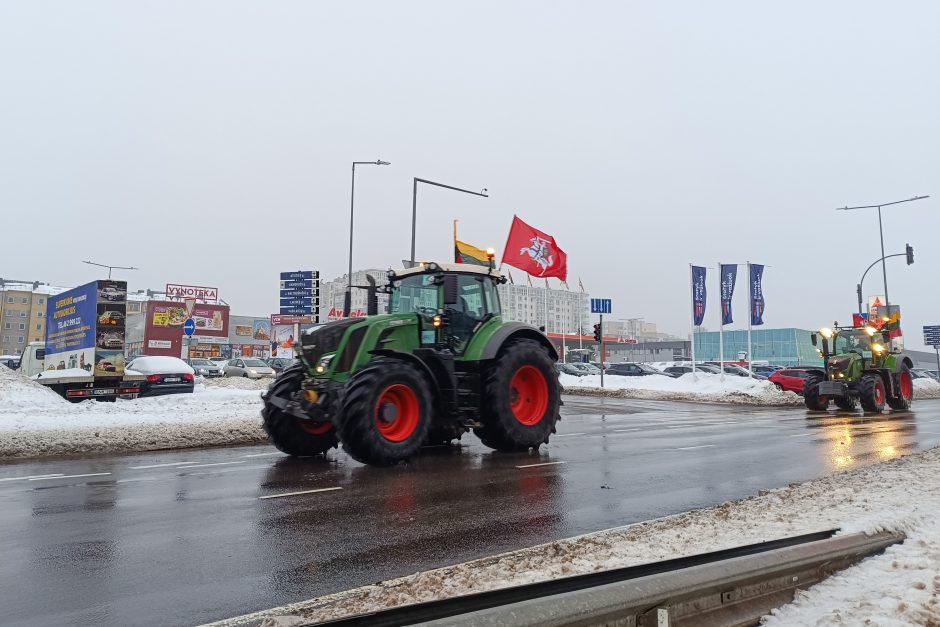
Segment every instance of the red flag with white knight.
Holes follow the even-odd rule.
[[[567,254],[559,248],[553,237],[527,224],[516,216],[514,216],[501,263],[516,267],[538,278],[556,277],[564,281],[567,275]]]

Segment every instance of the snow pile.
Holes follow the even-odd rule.
[[[241,377],[205,377],[202,382],[207,388],[238,389],[241,390],[266,390],[270,384],[275,380],[271,378],[252,379]]]
[[[913,380],[915,399],[936,398],[940,398],[940,382],[939,382],[932,379],[921,378]]]
[[[768,625],[940,625],[940,522],[935,514],[940,510],[940,449],[933,450],[779,489],[764,491],[747,499],[569,539],[421,573],[217,623],[221,626],[253,624],[267,616],[296,615],[308,621],[321,621],[398,606],[662,560],[839,527],[846,533],[896,530],[906,532],[908,540],[797,595],[795,600],[764,619]]]
[[[237,444],[265,440],[259,416],[261,405],[258,390],[212,389],[197,385],[193,394],[181,394],[112,402],[84,401],[80,403],[69,403],[47,388],[0,367],[0,458],[119,451],[151,450]]]
[[[772,382],[744,377],[706,373],[689,373],[677,378],[661,375],[635,376],[604,375],[604,388],[600,390],[600,375],[591,375],[582,377],[560,374],[560,381],[568,394],[595,395],[651,400],[679,400],[777,406],[802,405],[802,398],[791,392],[781,392]]]

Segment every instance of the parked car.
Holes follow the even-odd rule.
[[[773,373],[783,369],[783,366],[771,365],[761,365],[759,366],[753,366],[752,370],[755,374],[759,374],[764,376],[768,376]]]
[[[221,368],[214,362],[208,359],[202,358],[192,358],[184,361],[195,370],[195,374],[206,377],[219,377],[223,376]]]
[[[610,365],[604,373],[611,375],[630,376],[648,376],[652,375],[669,376],[647,364],[639,363],[626,362],[624,363],[615,363]]]
[[[582,362],[569,362],[569,364],[575,368],[580,370],[586,374],[591,375],[597,375],[601,374],[601,369],[594,365],[594,364]]]
[[[729,375],[745,377],[750,377],[752,373],[745,368],[736,364],[730,363],[724,363],[724,372]],[[769,377],[765,376],[753,372],[753,378],[761,380],[765,380]],[[709,362],[709,365],[713,365],[717,368],[721,368],[721,364],[712,362]]]
[[[774,384],[777,388],[783,391],[790,391],[802,395],[806,377],[808,374],[806,369],[783,369],[773,373],[767,379]]]
[[[224,368],[227,364],[229,360],[227,359],[215,358],[210,359],[219,369],[224,375]]]
[[[677,378],[685,374],[694,372],[691,366],[669,366],[663,369],[664,373]],[[696,370],[701,369],[697,365]]]
[[[565,374],[578,377],[585,376],[588,374],[572,364],[559,362],[555,362],[556,369],[559,374]]]
[[[168,356],[137,357],[127,365],[127,369],[143,374],[147,377],[140,385],[139,397],[153,396],[178,393],[192,393],[194,389],[194,369],[181,359]]]
[[[292,365],[296,360],[292,358],[268,358],[265,362],[277,375],[286,368]]]
[[[229,361],[223,370],[224,376],[236,376],[245,377],[253,379],[266,378],[273,378],[276,372],[262,360],[255,358],[236,358]]]

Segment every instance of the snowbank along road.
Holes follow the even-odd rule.
[[[325,459],[288,459],[269,446],[133,454],[124,456],[11,462],[0,466],[0,583],[6,624],[189,624],[216,620],[464,561],[743,498],[763,490],[870,465],[940,444],[940,400],[921,401],[912,412],[869,417],[836,413],[809,414],[800,408],[760,408],[567,396],[559,432],[538,454],[496,454],[469,437],[464,447],[427,449],[412,465],[384,469],[364,467],[335,450]],[[718,535],[730,544],[745,540],[737,531]],[[669,554],[669,547],[658,543],[659,552],[643,554],[658,559]],[[784,525],[753,541],[790,533]],[[438,589],[464,585],[441,580]],[[712,530],[701,528],[697,536],[714,537]]]

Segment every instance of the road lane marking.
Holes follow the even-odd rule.
[[[158,464],[139,466],[129,467],[129,469],[147,469],[167,467],[174,467],[193,464],[197,464],[198,462],[191,461],[189,462],[182,462],[170,463]]]
[[[250,454],[244,455],[241,457],[249,458],[278,455],[285,455],[279,451],[264,453]]]
[[[799,434],[792,434],[788,437],[806,437],[816,435],[815,433],[803,433]]]
[[[34,477],[29,479],[30,481],[34,481],[52,479],[61,479],[78,478],[98,476],[103,476],[110,475],[113,473],[107,472],[101,473],[93,473],[70,475],[59,475]]]
[[[644,429],[640,428],[631,428],[627,429],[615,429],[612,431],[617,432],[632,432],[641,431]]]
[[[701,445],[685,447],[679,447],[673,450],[692,450],[713,447],[717,445],[711,444],[704,444],[706,445]]]
[[[578,433],[560,434],[555,434],[553,437],[555,438],[568,437],[584,435],[586,434],[583,432],[576,432]]]
[[[37,475],[18,477],[13,477],[0,479],[0,483],[1,482],[20,480],[29,480],[49,478],[55,478],[65,476],[61,473],[57,473],[53,474],[41,475]]]
[[[227,462],[222,462],[201,464],[189,465],[178,469],[182,470],[187,470],[191,468],[196,468],[216,466],[226,465],[248,463],[245,461],[231,461]]]
[[[549,462],[532,464],[524,465],[517,465],[516,468],[519,469],[530,468],[544,466],[564,464],[568,462],[562,461],[557,461],[553,462]]]
[[[308,494],[327,492],[331,491],[342,490],[342,487],[330,487],[328,488],[324,488],[293,492],[261,496],[257,499],[269,499]]]

